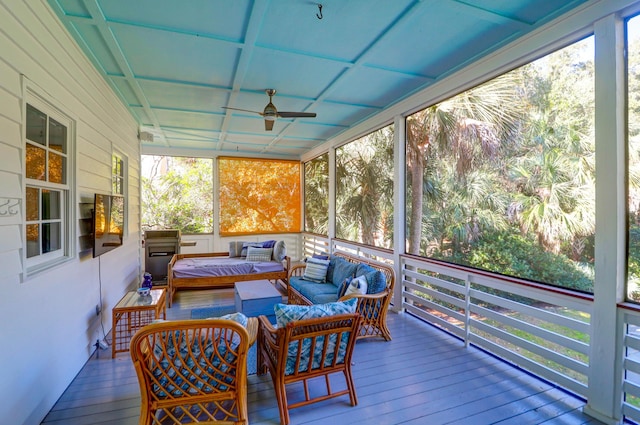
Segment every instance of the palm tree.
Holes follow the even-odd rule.
[[[392,195],[393,185],[393,151],[392,147],[393,135],[393,126],[388,126],[339,148],[336,155],[336,175],[337,185],[336,196],[337,214],[336,233],[338,237],[361,242],[368,245],[390,247],[393,236],[390,222],[393,215]]]
[[[474,212],[480,204],[468,202],[478,198],[479,193],[492,194],[490,187],[479,188],[483,180],[475,177],[471,182],[472,170],[485,170],[489,173],[501,171],[495,167],[504,167],[499,162],[495,162],[502,147],[502,140],[515,133],[521,120],[522,100],[517,90],[520,73],[508,73],[487,83],[425,109],[407,118],[407,171],[410,182],[410,207],[408,238],[408,253],[420,255],[422,236],[424,201],[441,207],[437,212],[442,223],[440,237],[440,244],[446,236],[460,241],[473,239],[482,224]],[[471,197],[464,202],[451,199],[442,199],[441,193],[464,195],[464,187]],[[490,221],[498,222],[499,218],[492,214],[481,214]],[[496,198],[489,201],[498,209],[504,202]],[[456,230],[444,228],[458,221]],[[461,211],[460,207],[471,208],[471,211]],[[446,183],[452,190],[443,189]],[[448,210],[448,217],[440,216]]]
[[[566,48],[523,68],[523,73],[527,76],[523,90],[530,104],[529,117],[511,162],[510,178],[518,190],[510,208],[523,233],[532,232],[537,236],[539,244],[549,251],[557,254],[561,252],[563,244],[569,243],[575,252],[568,254],[577,259],[584,244],[584,239],[595,232],[595,202],[594,103],[593,42],[587,39]]]
[[[328,154],[326,153],[304,164],[305,181],[304,191],[305,189],[305,230],[310,232],[327,235],[328,231],[328,211],[329,189],[329,169]]]

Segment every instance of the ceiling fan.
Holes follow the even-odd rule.
[[[235,110],[254,113],[258,114],[264,117],[265,123],[265,131],[272,131],[274,123],[277,117],[288,118],[315,118],[317,113],[297,112],[290,112],[278,111],[272,102],[272,98],[276,93],[276,89],[266,89],[265,91],[269,98],[269,102],[265,107],[263,112],[249,110],[229,107],[222,107],[225,109]]]

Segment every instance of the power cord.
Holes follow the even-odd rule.
[[[98,313],[103,336],[102,337],[104,343],[104,347],[100,344],[100,340],[97,340],[95,345],[97,349],[103,348],[103,349],[107,349],[110,345],[107,339],[106,333],[103,320],[103,306],[102,291],[101,268],[101,258],[99,255],[98,259],[99,263],[99,313]]]

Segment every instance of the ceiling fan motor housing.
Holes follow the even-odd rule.
[[[273,103],[269,102],[266,107],[265,107],[263,112],[263,116],[265,120],[270,120],[275,121],[275,120],[277,116],[277,110]]]

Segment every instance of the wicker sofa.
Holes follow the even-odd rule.
[[[363,257],[356,256],[341,252],[336,252],[331,257],[324,284],[304,279],[306,264],[298,264],[292,267],[289,274],[288,297],[288,303],[305,305],[320,304],[349,299],[354,297],[358,298],[358,305],[357,310],[363,318],[359,338],[380,337],[391,341],[391,336],[386,323],[388,310],[393,292],[395,281],[395,274],[393,268],[388,265]],[[346,276],[356,277],[366,274],[371,274],[372,270],[380,272],[384,275],[382,289],[373,293],[359,294],[352,294],[339,297],[338,292]],[[343,264],[346,260],[348,265]]]

